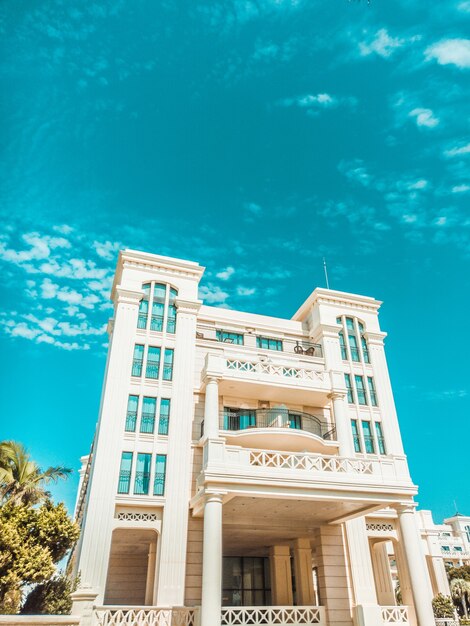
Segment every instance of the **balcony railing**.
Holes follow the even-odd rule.
[[[155,420],[155,414],[151,413],[143,412],[142,414],[140,428],[140,432],[146,434],[151,434],[154,432]]]
[[[166,608],[152,607],[134,607],[130,608],[118,606],[108,607],[95,607],[92,619],[92,626],[121,626],[125,624],[131,626],[196,626],[198,610],[197,608],[181,607]]]
[[[332,428],[330,424],[315,416],[307,413],[292,411],[286,408],[272,408],[268,409],[242,409],[235,411],[224,410],[220,420],[220,426],[221,430],[236,431],[251,429],[285,428],[304,431],[327,440],[335,440],[335,428]]]
[[[409,625],[408,607],[404,606],[382,606],[381,609],[382,618],[384,626],[392,625],[396,626],[401,625]]]
[[[222,618],[221,622],[222,626],[233,626],[243,624],[247,624],[255,626],[287,626],[291,625],[300,626],[326,626],[325,610],[323,607],[307,606],[267,606],[265,607],[259,606],[253,607],[222,607]]]

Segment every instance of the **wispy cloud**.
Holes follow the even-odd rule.
[[[206,285],[201,285],[199,288],[199,298],[203,299],[207,304],[222,305],[226,304],[227,299],[229,298],[229,294],[221,289],[219,286],[210,283]]]
[[[431,109],[427,108],[416,108],[409,112],[409,116],[414,119],[418,127],[433,128],[439,124],[440,120],[436,117]]]
[[[308,114],[317,115],[319,111],[323,110],[334,109],[341,106],[354,106],[358,103],[356,97],[346,96],[336,96],[323,92],[325,93],[311,94],[306,94],[298,96],[285,98],[278,101],[276,105],[283,107],[296,107],[301,109],[305,109]]]
[[[418,40],[421,37],[417,36],[408,39],[404,38],[391,36],[385,28],[378,30],[373,37],[367,41],[363,41],[359,43],[359,51],[361,56],[367,56],[375,54],[383,58],[389,58],[398,49],[408,44]]]
[[[470,185],[466,184],[459,184],[461,185],[456,185],[452,187],[452,193],[465,193],[469,191],[470,191]]]
[[[244,297],[249,296],[250,296],[256,293],[256,288],[254,287],[250,288],[242,286],[238,286],[240,287],[237,287],[237,295]]]
[[[424,399],[432,401],[442,401],[460,399],[467,397],[468,393],[466,389],[451,389],[449,390],[442,390],[423,392],[422,396]]]
[[[454,147],[445,151],[444,154],[447,157],[452,157],[459,156],[470,155],[470,143],[467,143],[469,144]]]
[[[234,273],[235,273],[235,269],[231,266],[228,266],[223,270],[217,273],[215,276],[221,280],[225,281],[229,280]]]
[[[428,47],[425,51],[425,57],[426,61],[435,60],[441,65],[454,65],[461,69],[466,69],[470,68],[470,39],[464,39],[456,38],[442,40]]]

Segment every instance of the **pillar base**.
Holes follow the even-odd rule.
[[[379,626],[383,624],[381,608],[379,605],[358,605],[354,607],[353,614],[354,626]]]

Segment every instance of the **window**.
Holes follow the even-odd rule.
[[[271,592],[269,563],[269,559],[265,557],[250,557],[228,556],[223,558],[222,566],[223,576],[222,602],[223,606],[269,606],[271,603]]]
[[[382,426],[380,422],[375,422],[375,425],[377,441],[379,452],[382,456],[386,454],[385,440],[383,434]]]
[[[364,336],[361,336],[361,341],[362,351],[364,362],[369,364],[370,362],[369,353],[368,349],[367,342]]]
[[[129,395],[128,400],[125,428],[125,432],[135,432],[136,428],[137,415],[138,409],[138,405],[139,397],[135,395]]]
[[[352,361],[358,362],[360,361],[359,354],[359,353],[356,336],[353,334],[349,334],[348,336],[350,352]]]
[[[283,344],[282,340],[265,337],[257,336],[257,347],[262,349],[266,349],[279,351],[283,351]]]
[[[366,453],[373,454],[375,453],[375,448],[374,441],[371,428],[371,422],[363,420],[362,423],[362,427],[364,443]]]
[[[158,379],[159,375],[159,370],[161,349],[159,347],[155,347],[149,346],[147,355],[146,372],[145,374],[146,378],[154,379]]]
[[[359,375],[355,375],[356,392],[357,392],[358,403],[361,405],[367,405],[367,400],[365,391],[364,384],[363,376]]]
[[[224,407],[224,430],[230,430],[237,431],[252,427],[256,427],[257,424],[255,411],[251,409],[244,409]],[[264,425],[259,424],[259,427],[268,426],[268,422]]]
[[[165,487],[166,465],[166,455],[160,454],[156,454],[155,471],[154,484],[153,495],[164,495]]]
[[[344,374],[345,380],[345,386],[346,384],[348,402],[350,403],[354,403],[353,390],[351,380],[351,376],[348,374]]]
[[[120,468],[118,488],[118,494],[129,494],[132,466],[133,452],[122,452]]]
[[[465,532],[467,537],[467,541],[470,542],[470,525],[466,525],[468,526],[465,526]]]
[[[138,320],[137,327],[140,329],[146,329],[148,316],[149,304],[150,287],[150,283],[146,283],[142,287],[144,294],[139,306]]]
[[[143,453],[138,453],[137,458],[136,470],[134,484],[134,494],[139,495],[147,495],[149,490],[150,478],[151,454]]]
[[[140,377],[142,374],[142,370],[144,351],[144,345],[136,344],[134,348],[133,360],[132,367],[132,376]]]
[[[367,377],[369,392],[371,405],[376,407],[377,405],[378,407],[377,397],[375,389],[374,381],[372,377]]]
[[[288,416],[289,423],[289,427],[293,429],[302,429],[302,426],[301,415],[289,413]]]
[[[453,546],[453,549],[458,552],[462,552],[462,547],[460,546]]]
[[[170,408],[170,399],[161,399],[160,408],[159,422],[158,433],[160,435],[168,435],[169,420]]]
[[[240,345],[244,345],[244,335],[236,333],[228,332],[221,330],[216,330],[216,339],[220,342],[230,343]]]
[[[345,343],[343,331],[342,333],[342,330],[339,334],[340,345],[341,351],[341,355],[343,360],[347,360],[347,351]]]
[[[164,357],[163,380],[171,381],[173,373],[173,365],[174,349],[165,349]]]
[[[342,329],[339,334],[341,354],[343,360],[347,360],[348,356],[345,338],[347,334],[350,358],[354,362],[360,362],[361,360],[365,363],[370,363],[369,351],[365,334],[365,329],[364,324],[355,318],[349,317],[343,317],[341,316],[336,318],[337,324],[341,325]]]
[[[170,288],[169,293],[168,311],[167,318],[167,328],[166,326],[167,333],[174,334],[176,330],[176,317],[177,313],[176,302],[176,298],[178,294],[177,290],[173,288]]]
[[[160,332],[163,330],[164,313],[165,308],[166,290],[166,285],[162,284],[155,284],[153,292],[152,309],[151,321],[150,326],[150,330]]]
[[[448,546],[441,546],[441,549],[446,552],[450,552],[450,547]]]
[[[354,449],[356,453],[360,453],[362,451],[360,437],[358,427],[357,420],[353,419],[351,421],[352,434],[353,434]]]
[[[144,397],[143,400],[142,413],[140,425],[140,432],[142,433],[153,434],[154,432],[156,409],[156,398],[152,397]]]

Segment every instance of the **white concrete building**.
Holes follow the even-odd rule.
[[[369,297],[317,288],[289,320],[207,306],[198,301],[198,285],[205,268],[193,262],[127,250],[120,253],[112,294],[115,310],[109,325],[110,343],[99,418],[92,455],[84,458],[77,508],[83,531],[74,557],[75,569],[81,572],[81,588],[75,595],[75,612],[94,603],[96,624],[140,623],[215,626],[236,624],[350,626],[379,626],[391,624],[434,625],[431,603],[433,592],[413,499],[418,491],[410,477],[399,429],[378,318],[381,303]],[[393,543],[404,606],[396,606],[386,542]]]

